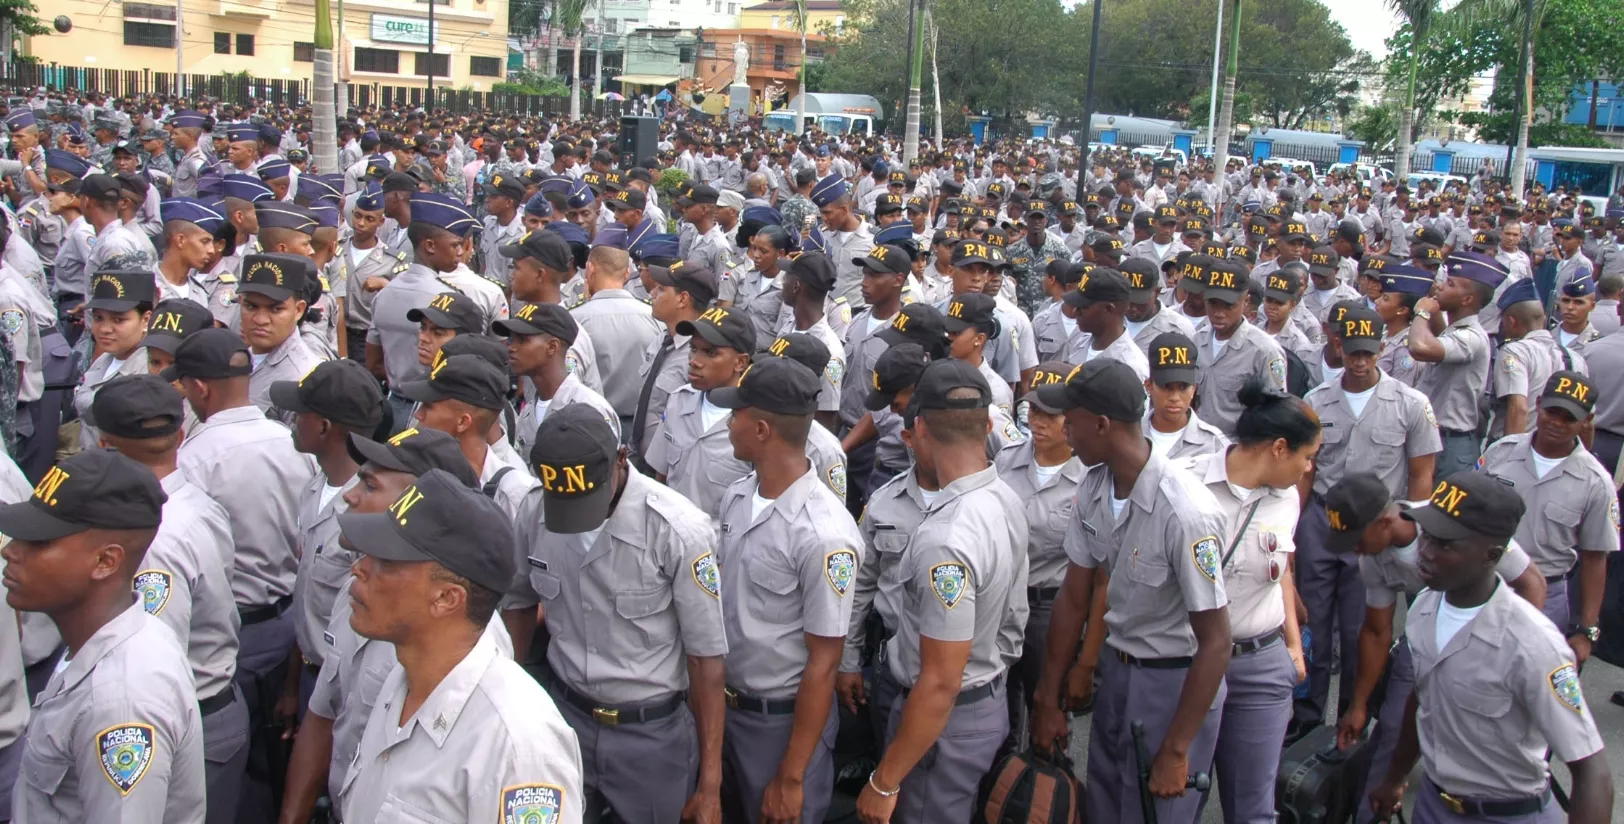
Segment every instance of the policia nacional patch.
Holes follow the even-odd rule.
[[[107,728],[97,736],[97,746],[105,776],[121,794],[127,796],[145,775],[156,753],[155,728],[147,724],[132,723]]]
[[[557,786],[537,783],[507,786],[502,791],[500,824],[554,824],[561,820],[564,791]]]

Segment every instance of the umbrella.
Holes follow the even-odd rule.
[[[603,92],[597,99],[611,101],[621,101],[624,99],[622,95],[615,92],[610,91],[608,92]]]
[[[657,94],[655,98],[656,101],[663,101],[672,99],[671,93],[667,90],[663,90]]]

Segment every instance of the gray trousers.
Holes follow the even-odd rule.
[[[791,737],[795,718],[793,714],[769,715],[729,708],[726,714],[726,729],[723,753],[723,806],[735,808],[728,820],[759,822],[765,790],[776,776]],[[822,735],[803,776],[803,798],[801,816],[802,822],[822,822],[829,807],[834,783],[833,748],[840,721],[839,711],[831,695],[829,713]]]
[[[1474,469],[1482,452],[1480,439],[1474,434],[1459,434],[1440,431],[1442,443],[1442,450],[1437,457],[1434,478],[1441,480],[1455,473]]]
[[[251,745],[241,791],[237,798],[237,821],[243,824],[259,824],[276,820],[280,806],[281,780],[285,772],[286,745],[280,741],[280,731],[271,727],[271,710],[284,684],[289,655],[295,644],[292,614],[284,611],[279,617],[241,628],[239,635],[239,650],[234,685],[240,691],[248,718],[248,727]]]
[[[1000,685],[991,695],[974,702],[954,707],[939,738],[902,781],[900,795],[891,819],[894,824],[935,824],[970,821],[982,778],[990,769],[999,748],[1008,732],[1009,718],[1004,685]],[[901,722],[906,699],[899,693],[893,701],[886,729],[887,743],[894,738]]]
[[[888,729],[891,707],[901,693],[901,687],[892,676],[882,654],[875,662],[872,668],[872,676],[866,708],[869,713],[873,732],[875,737],[874,746],[876,753],[883,753],[889,738]]]
[[[699,757],[695,722],[687,705],[680,706],[674,714],[646,723],[605,726],[595,721],[589,713],[561,699],[555,704],[577,735],[583,767],[584,821],[599,822],[607,811],[621,824],[669,824],[678,820],[681,810],[696,787]]]
[[[236,701],[201,719],[204,743],[205,774],[207,798],[205,824],[233,824],[237,819],[237,802],[244,780],[249,751],[250,724],[248,707],[238,686],[234,683],[229,688],[236,694]]]
[[[392,392],[386,396],[386,400],[390,407],[393,417],[393,422],[391,436],[415,425],[412,416],[415,403]]]
[[[1457,815],[1449,810],[1438,796],[1439,788],[1428,778],[1423,776],[1415,807],[1410,820],[1414,824],[1560,824],[1568,819],[1554,799],[1549,800],[1544,809],[1539,812],[1520,816],[1498,817]]]
[[[1108,645],[1099,658],[1100,677],[1091,723],[1087,765],[1086,806],[1085,821],[1142,824],[1137,755],[1131,731],[1131,721],[1142,721],[1149,756],[1153,759],[1172,721],[1188,669],[1151,669],[1123,663]],[[1211,770],[1227,689],[1221,685],[1200,730],[1189,746],[1187,761],[1191,773]],[[1198,818],[1201,795],[1188,790],[1182,797],[1154,800],[1158,824],[1193,824]],[[1270,758],[1279,750],[1276,742],[1269,751]]]
[[[1572,577],[1566,577],[1553,581],[1548,581],[1546,598],[1540,611],[1551,620],[1561,634],[1567,635],[1573,623],[1573,615],[1576,611],[1570,601],[1570,593],[1576,596],[1577,588],[1571,586]]]
[[[1323,500],[1315,494],[1301,514],[1296,531],[1296,587],[1308,611],[1311,640],[1308,669],[1309,697],[1295,701],[1294,713],[1299,723],[1306,726],[1316,726],[1327,721],[1331,670],[1335,638],[1341,637],[1342,665],[1339,680],[1339,711],[1351,699],[1357,674],[1358,631],[1362,625],[1365,606],[1365,588],[1359,575],[1357,556],[1353,553],[1336,553],[1328,548],[1329,524]]]
[[[1026,627],[1022,656],[1009,670],[1008,695],[1011,723],[1008,750],[1021,750],[1029,744],[1033,700],[1045,657],[1047,636],[1052,613],[1053,600],[1040,603],[1029,602],[1029,619]]]
[[[0,824],[11,821],[12,815],[12,798],[14,787],[18,780],[19,770],[27,739],[27,733],[25,729],[15,741],[0,750]]]
[[[1262,648],[1231,658],[1225,677],[1227,695],[1223,704],[1215,755],[1216,781],[1225,824],[1267,824],[1275,821],[1275,785],[1280,760],[1258,754],[1275,752],[1283,741],[1292,712],[1292,694],[1297,676],[1283,638]]]
[[[1406,639],[1401,639],[1391,654],[1388,679],[1384,700],[1377,713],[1377,722],[1366,745],[1372,750],[1368,771],[1358,798],[1356,824],[1372,824],[1376,819],[1368,804],[1369,795],[1385,777],[1396,747],[1407,701],[1414,688],[1415,676],[1412,655]]]

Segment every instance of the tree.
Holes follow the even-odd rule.
[[[1378,153],[1383,153],[1396,144],[1399,132],[1398,116],[1394,106],[1387,104],[1360,107],[1346,123],[1345,132],[1347,136],[1364,142],[1369,150]]]
[[[19,36],[38,36],[48,34],[52,29],[40,21],[37,16],[38,8],[29,0],[0,0],[0,49],[6,62],[9,62],[13,54],[13,40]]]
[[[1418,52],[1426,47],[1433,20],[1438,8],[1439,0],[1386,0],[1388,7],[1399,14],[1411,32],[1413,43],[1418,48],[1412,48],[1408,55],[1408,69],[1404,96],[1399,114],[1399,119],[1394,171],[1401,176],[1408,173],[1414,131],[1416,79],[1419,67]]]
[[[314,166],[325,173],[343,171],[339,166],[334,94],[335,89],[333,45],[334,41],[330,0],[315,0],[314,16],[312,89]],[[429,107],[432,112],[432,101]]]
[[[570,93],[570,119],[577,122],[580,118],[581,106],[581,87],[580,64],[581,41],[584,34],[583,18],[587,10],[595,5],[594,0],[556,0],[552,8],[551,26],[573,39]]]

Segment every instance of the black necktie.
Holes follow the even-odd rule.
[[[644,450],[642,438],[652,392],[664,363],[674,349],[674,337],[668,333],[662,341],[661,346],[654,358],[639,397],[633,422],[632,436],[630,442],[637,454],[641,455]]]

